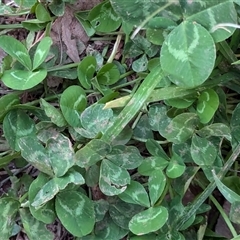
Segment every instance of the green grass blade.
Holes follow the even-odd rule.
[[[154,89],[162,78],[163,78],[163,74],[162,69],[158,68],[156,68],[151,72],[149,73],[136,92],[132,97],[128,103],[120,113],[111,127],[106,131],[102,137],[102,140],[109,142],[116,138],[119,134],[124,128],[133,118],[136,114],[142,107],[143,105],[149,97]]]

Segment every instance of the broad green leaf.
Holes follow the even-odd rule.
[[[10,36],[9,36],[4,35],[0,36],[0,48],[1,48],[8,54],[13,58],[17,60],[25,67],[29,70],[33,69],[32,68],[32,63],[30,57],[26,48],[21,42]]]
[[[94,74],[96,70],[97,65],[96,58],[92,56],[86,56],[80,63],[77,68],[78,78],[82,86],[86,89],[90,89],[91,87],[91,80],[94,76]]]
[[[48,7],[51,12],[56,16],[60,17],[64,15],[65,6],[65,2],[64,2],[61,0],[53,0],[49,5],[48,3]]]
[[[40,171],[49,175],[52,176],[54,175],[51,165],[51,163],[47,155],[47,151],[46,150],[43,146],[38,140],[37,137],[23,137],[25,138],[21,138],[18,144],[21,151],[21,154],[24,159],[25,159],[32,165]]]
[[[226,199],[229,203],[239,202],[240,200],[240,195],[239,195],[233,191],[221,182],[217,175],[216,175],[214,171],[212,172],[214,180],[218,188],[221,193]]]
[[[109,154],[111,151],[111,146],[107,143],[99,139],[94,139],[91,141],[86,145],[82,148],[76,152],[76,157],[75,155],[77,165],[83,168],[88,168],[93,165],[97,163],[99,161],[105,158],[107,154]]]
[[[55,216],[54,203],[53,201],[49,201],[42,207],[37,210],[32,206],[33,201],[37,194],[41,189],[49,180],[50,179],[49,176],[46,175],[40,172],[40,173],[36,179],[31,183],[28,193],[28,198],[30,203],[29,208],[31,213],[36,219],[45,223],[48,224],[52,223],[55,219],[56,215]]]
[[[7,112],[11,109],[11,107],[20,103],[19,96],[18,94],[14,93],[8,93],[8,94],[1,97],[0,100],[0,122],[2,122],[3,118]]]
[[[93,187],[98,185],[99,178],[100,172],[100,168],[97,164],[91,166],[87,169],[85,177],[86,185],[89,187]]]
[[[176,108],[181,109],[187,108],[192,105],[195,100],[195,98],[191,97],[193,98],[176,98],[165,100],[165,102],[166,104]]]
[[[144,209],[144,207],[136,204],[131,204],[123,201],[119,198],[111,198],[109,201],[109,214],[112,219],[116,225],[117,224],[120,227],[126,230],[129,230],[128,224],[132,217]]]
[[[149,194],[151,202],[151,206],[155,206],[154,205],[158,200],[161,196],[163,192],[166,185],[166,178],[162,170],[158,169],[157,169],[153,171],[152,170],[150,177],[149,175],[148,184]]]
[[[81,112],[86,108],[87,103],[85,91],[79,86],[73,85],[64,90],[64,91],[61,96],[60,101],[60,107],[63,114],[63,115],[68,123],[73,127],[81,127],[80,116]]]
[[[147,60],[146,54],[143,54],[143,55],[132,63],[132,68],[135,72],[139,73],[137,72],[143,72],[147,70],[148,62],[148,58]]]
[[[124,169],[112,163],[108,160],[104,159],[101,164],[100,171],[100,175],[99,186],[101,190],[105,195],[110,196],[118,195],[126,190],[127,186],[130,182],[130,176],[127,170]]]
[[[183,159],[184,159],[185,164],[186,163],[192,163],[194,162],[191,155],[191,139],[189,139],[189,140],[183,143],[177,144],[173,144],[172,147],[174,153],[175,153]]]
[[[177,23],[171,19],[166,17],[154,17],[150,19],[147,26],[149,27],[147,28],[158,29],[171,29],[177,27]]]
[[[113,111],[110,109],[103,109],[104,105],[102,104],[94,104],[96,105],[92,105],[84,110],[80,117],[81,121],[82,127],[86,129],[86,133],[85,134],[84,129],[79,128],[75,130],[83,136],[89,138],[94,138],[97,134],[102,133],[103,133],[108,129],[111,124],[111,121],[113,117]]]
[[[14,1],[18,6],[22,6],[21,7],[30,9],[32,6],[33,8],[33,6],[36,2],[36,0],[23,0],[25,1],[20,0],[16,0]]]
[[[162,129],[166,129],[166,128],[170,122],[170,118],[167,115],[167,108],[165,105],[161,104],[155,104],[151,106],[148,113],[149,119],[149,123],[153,131],[158,131]]]
[[[99,200],[94,202],[95,219],[96,222],[98,222],[102,220],[103,220],[104,217],[109,209],[109,204],[106,200],[102,199]]]
[[[75,16],[77,19],[81,24],[86,33],[89,37],[93,36],[95,34],[95,30],[87,19],[88,13],[90,11],[81,11],[76,13],[75,12]]]
[[[198,137],[198,136],[194,134],[192,138],[191,151],[191,155],[194,161],[197,165],[201,165],[212,166],[217,156],[217,150],[213,143],[208,140],[205,138]]]
[[[212,71],[214,67],[216,55],[216,51],[215,44],[209,32],[205,28],[200,25],[196,23],[185,21],[177,27],[169,34],[165,40],[161,49],[161,53],[160,60],[163,71],[170,75],[170,80],[177,85],[183,87],[188,88],[192,88],[200,85],[207,80]]]
[[[74,165],[75,161],[75,155],[70,139],[65,136],[62,134],[58,133],[47,141],[47,148],[46,148],[49,161],[56,177],[60,177],[64,175],[68,170],[70,168]]]
[[[33,62],[33,69],[31,70],[34,70],[40,66],[43,63],[47,56],[49,52],[50,48],[52,44],[52,39],[49,37],[44,37],[40,42],[38,45],[34,55]]]
[[[107,85],[111,85],[115,83],[119,80],[120,76],[120,73],[117,66],[113,63],[107,63],[98,71],[97,75],[97,79],[100,84]]]
[[[31,31],[35,32],[41,30],[45,28],[47,24],[48,23],[40,21],[37,19],[30,19],[28,20],[22,21],[21,23],[24,28],[30,31]]]
[[[138,168],[138,171],[141,175],[146,176],[151,176],[152,173],[156,170],[160,171],[164,169],[168,164],[169,162],[165,159],[161,157],[155,156],[151,157],[144,158],[144,159],[142,163]]]
[[[45,112],[47,116],[51,119],[51,122],[55,124],[59,127],[62,127],[67,125],[67,123],[61,112],[56,108],[52,105],[43,99],[40,99],[40,103],[42,108]]]
[[[47,75],[47,70],[45,69],[41,69],[33,72],[31,71],[19,70],[15,70],[11,69],[13,70],[8,70],[4,71],[2,78],[3,83],[8,87],[15,90],[25,90],[30,89],[37,85],[44,80]]]
[[[240,201],[236,201],[232,203],[231,206],[229,216],[231,221],[237,224],[240,224],[240,219],[239,215],[240,207]],[[239,238],[240,240],[240,235]]]
[[[110,160],[113,163],[122,168],[127,169],[132,169],[136,168],[142,163],[143,159],[143,158],[136,147],[132,146],[115,146],[110,153],[106,155],[106,159]]]
[[[218,24],[226,23],[231,24],[238,24],[237,17],[237,13],[235,9],[234,3],[231,1],[224,1],[219,0],[215,1],[205,1],[203,5],[201,5],[201,2],[196,1],[192,3],[185,4],[183,10],[189,16],[185,19],[192,22],[196,22],[200,24],[208,30],[209,30],[215,41],[216,42],[220,42],[228,38],[232,35],[235,30],[236,29],[228,26],[218,26]]]
[[[129,238],[129,240],[147,240],[145,239],[150,240],[157,240],[157,236],[154,234],[146,234],[143,236],[134,236]]]
[[[192,135],[195,129],[198,119],[195,113],[182,113],[171,120],[170,124],[164,129],[162,129],[160,133],[169,141],[175,143],[182,143],[188,140]]]
[[[160,0],[150,1],[147,5],[145,0],[132,1],[120,0],[110,0],[111,4],[112,4],[113,8],[125,21],[135,25],[139,25],[140,24],[152,14],[156,11],[162,10],[163,15],[168,16],[172,19],[175,20],[179,20],[180,18],[181,11],[179,4],[171,4],[174,2],[168,2]],[[165,8],[167,4],[168,8]]]
[[[35,10],[36,18],[40,21],[44,22],[48,22],[51,21],[51,17],[48,11],[42,3],[38,3],[38,5],[37,5]]]
[[[161,157],[163,159],[169,160],[169,158],[165,151],[164,150],[158,142],[153,139],[148,139],[146,143],[146,147],[148,151],[152,156]]]
[[[16,199],[9,197],[2,197],[0,200],[0,212],[1,210],[0,224],[1,238],[4,239],[10,239],[13,229],[15,221],[15,218],[20,207],[20,203]]]
[[[149,123],[149,119],[147,115],[145,113],[139,120],[136,126],[133,131],[133,134],[135,138],[144,139],[152,139],[154,138],[153,133],[151,129],[151,127]]]
[[[181,176],[185,171],[186,167],[184,163],[183,164],[183,159],[179,156],[175,154],[173,154],[173,155],[166,170],[166,175],[170,178],[177,178]]]
[[[146,234],[157,231],[158,230],[165,224],[168,219],[168,212],[166,208],[162,206],[158,206],[156,207],[152,207],[135,215],[131,220],[129,223],[129,227],[130,231],[137,235],[141,235]]]
[[[62,177],[58,178],[57,177],[53,178],[43,185],[36,195],[31,205],[37,209],[38,210],[39,209],[48,202],[56,196],[59,192],[59,191],[64,190],[67,186],[68,184],[72,183],[76,185],[81,185],[85,183],[85,181],[81,174],[76,171],[72,170]]]
[[[95,220],[94,207],[93,203],[88,197],[81,193],[76,191],[63,191],[57,195],[56,200],[56,212],[60,220],[63,225],[69,232],[75,236],[80,237],[87,235],[91,233],[94,227]]]
[[[212,89],[208,89],[204,91],[203,91],[199,97],[198,99],[197,106],[197,113],[200,119],[200,122],[204,124],[208,123],[211,120],[215,113],[219,105],[219,99],[217,93]]]
[[[19,109],[20,110],[11,110],[5,117],[3,123],[3,129],[4,135],[9,145],[13,150],[18,151],[20,150],[19,145],[18,145],[21,138],[23,137],[30,136],[28,137],[35,135],[36,133],[35,123],[34,122],[23,110]]]
[[[123,239],[125,235],[126,236],[129,231],[130,230],[124,229],[122,228],[117,225],[111,217],[107,214],[103,220],[99,222],[97,222],[94,231],[97,237],[98,237],[102,240],[116,240]]]
[[[88,19],[96,31],[103,32],[109,32],[114,31],[119,28],[119,27],[121,23],[121,19],[115,12],[112,8],[110,3],[108,2],[104,2],[102,3],[101,3],[95,7],[89,12]]]
[[[148,207],[150,207],[150,204],[148,195],[145,189],[139,182],[135,181],[131,181],[126,190],[122,193],[117,196],[123,201],[128,203],[137,204],[141,206]]]
[[[211,136],[224,137],[230,141],[231,141],[232,138],[230,128],[226,125],[222,123],[214,123],[210,125],[208,125],[206,126],[197,131],[197,133],[199,136],[207,138]]]
[[[54,238],[54,236],[52,232],[46,228],[45,224],[44,223],[39,221],[32,216],[30,212],[27,208],[22,208],[18,211],[20,212],[20,216],[23,227],[29,239],[30,240],[39,240],[40,235],[42,239],[49,240],[53,240]]]

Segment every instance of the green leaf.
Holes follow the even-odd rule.
[[[88,19],[96,31],[103,32],[109,32],[114,31],[119,28],[119,27],[121,23],[121,19],[115,12],[112,8],[110,3],[108,2],[104,2],[102,3],[101,3],[95,7],[89,12]]]
[[[230,141],[231,141],[232,138],[230,128],[226,125],[222,123],[214,123],[210,125],[208,125],[206,126],[197,131],[197,133],[199,136],[207,138],[212,136],[223,137],[224,137]]]
[[[148,195],[145,189],[140,183],[135,181],[131,181],[126,190],[122,193],[117,196],[122,200],[128,203],[137,204],[141,206],[148,207],[150,207],[150,204]]]
[[[32,68],[32,63],[30,57],[26,48],[22,43],[14,38],[9,36],[3,35],[4,36],[0,36],[0,48],[1,48],[8,54],[13,58],[17,60],[25,67],[29,70],[33,69]]]
[[[98,71],[97,75],[97,79],[100,84],[107,85],[111,85],[115,83],[119,80],[120,76],[120,73],[117,66],[113,63],[107,63]]]
[[[13,70],[8,70],[4,71],[2,78],[3,83],[8,87],[15,90],[25,90],[30,89],[37,85],[44,80],[47,75],[47,70],[45,69],[41,69],[33,72],[31,71],[19,70],[15,70],[11,69]]]
[[[122,146],[118,145],[120,146],[115,146],[110,153],[106,155],[106,158],[112,162],[113,163],[122,168],[128,169],[132,169],[136,168],[142,163],[143,159],[143,158],[140,154],[138,149],[136,147],[132,146]]]
[[[99,161],[105,158],[107,154],[109,154],[111,151],[111,146],[107,143],[99,139],[94,139],[91,141],[86,145],[82,148],[76,152],[76,164],[81,167],[84,168],[88,168],[93,165],[97,163]]]
[[[111,198],[111,199],[109,202],[109,214],[112,219],[116,225],[117,224],[120,227],[128,231],[129,231],[129,227],[128,226],[129,222],[134,215],[138,213],[144,209],[145,208],[141,206],[136,204],[131,204],[123,201],[119,198]]]
[[[191,151],[191,155],[193,159],[196,164],[201,165],[212,166],[217,156],[217,150],[213,143],[209,141],[205,138],[198,137],[198,136],[194,134],[192,138]]]
[[[94,74],[96,70],[97,65],[96,58],[92,56],[86,56],[80,63],[77,68],[78,78],[82,86],[86,89],[90,89],[91,87],[91,80],[94,76]]]
[[[47,149],[47,155],[50,162],[52,168],[56,177],[60,177],[64,175],[68,170],[70,168],[74,165],[75,161],[75,159],[74,155],[75,155],[70,139],[65,136],[62,134],[58,133],[47,141],[47,146],[46,151]]]
[[[168,156],[159,143],[153,139],[148,139],[146,143],[146,147],[149,153],[153,156],[162,157],[160,158],[165,159],[169,160],[169,157]]]
[[[101,190],[105,195],[110,196],[118,195],[126,190],[127,186],[130,182],[130,176],[127,170],[124,169],[112,163],[108,160],[104,159],[101,164],[100,171],[100,175],[99,186]]]
[[[68,184],[72,183],[76,185],[81,185],[85,183],[84,179],[80,173],[74,170],[70,170],[67,174],[62,177],[58,178],[57,177],[53,178],[50,180],[45,184],[43,186],[38,192],[35,197],[31,205],[37,209],[38,210],[39,209],[56,196],[59,192],[59,191],[64,190],[67,186]]]
[[[181,176],[185,171],[186,167],[181,157],[175,154],[173,154],[173,155],[166,170],[166,175],[170,178],[177,178]]]
[[[191,22],[185,21],[173,30],[167,37],[162,46],[161,51],[161,55],[160,60],[162,68],[166,73],[170,74],[170,80],[177,85],[183,87],[188,88],[192,88],[200,85],[207,80],[212,71],[214,67],[216,55],[216,51],[215,44],[211,36],[207,30],[199,24]]]
[[[51,176],[53,176],[54,173],[53,173],[50,161],[47,156],[47,152],[44,147],[40,143],[36,137],[24,137],[26,138],[21,138],[18,145],[19,145],[19,149],[20,147],[22,157],[28,161],[29,163],[42,172],[47,174]]]
[[[145,0],[137,0],[132,1],[120,0],[110,0],[114,10],[127,22],[138,26],[140,24],[152,14],[156,11],[161,9],[163,13],[164,14],[175,20],[179,20],[180,18],[181,9],[179,5],[177,4],[170,5],[171,3],[165,1],[159,0],[150,1],[147,5]],[[168,7],[169,8],[165,8],[167,3]]]
[[[60,107],[63,114],[63,115],[68,123],[73,127],[81,127],[80,115],[82,111],[86,108],[87,103],[85,91],[79,86],[73,85],[64,90],[64,91],[61,96],[60,101]]]
[[[151,175],[155,170],[159,170],[159,171],[163,170],[167,165],[168,167],[168,161],[163,158],[156,156],[152,157],[145,158],[141,165],[138,167],[138,171],[141,175],[146,176],[151,176]]]
[[[38,209],[35,209],[32,205],[33,201],[37,194],[45,184],[49,181],[50,177],[42,173],[40,173],[36,179],[32,182],[29,188],[28,195],[29,201],[30,203],[29,208],[31,213],[36,219],[45,223],[48,224],[52,223],[55,219],[56,215],[55,214],[54,203],[53,201],[49,201],[42,207]]]
[[[221,182],[217,175],[216,175],[214,171],[212,171],[213,177],[216,184],[218,188],[221,193],[226,199],[229,203],[239,202],[240,200],[240,195],[239,195],[233,191]]]
[[[148,62],[148,58],[147,60],[146,54],[143,54],[143,55],[132,63],[132,68],[135,72],[139,73],[137,72],[143,72],[147,70]]]
[[[96,236],[100,238],[100,240],[116,240],[123,239],[125,235],[126,236],[129,231],[118,226],[114,221],[109,215],[106,215],[104,219],[101,221],[96,223],[95,230],[94,228]],[[98,239],[99,238],[95,239],[98,240]]]
[[[157,231],[158,230],[165,224],[168,219],[168,212],[166,208],[162,206],[158,206],[156,207],[152,207],[135,215],[131,220],[129,223],[129,227],[130,231],[137,235],[141,235]]]
[[[181,109],[187,108],[192,105],[195,100],[195,98],[191,97],[193,98],[176,98],[165,100],[165,102],[166,104],[176,108]]]
[[[59,218],[64,227],[72,234],[75,236],[80,237],[84,236],[92,232],[94,225],[95,221],[94,206],[93,202],[89,198],[83,194],[79,192],[75,191],[63,191],[57,195],[56,200],[56,211]]]
[[[204,91],[203,91],[199,97],[198,99],[197,106],[197,113],[200,119],[200,122],[204,124],[208,123],[211,120],[215,113],[218,108],[219,104],[219,99],[217,93],[212,89],[208,89]]]
[[[51,122],[55,124],[59,127],[62,127],[67,125],[67,123],[61,112],[56,108],[52,105],[47,102],[43,99],[40,99],[41,108],[43,109],[46,114],[51,120]]]
[[[150,177],[149,175],[148,184],[149,194],[151,202],[151,206],[155,206],[154,205],[158,200],[162,194],[166,185],[166,178],[162,170],[158,169],[152,171]]]
[[[99,178],[100,172],[100,167],[97,165],[93,165],[91,166],[87,169],[85,177],[86,185],[89,187],[94,187],[98,185]]]
[[[39,221],[33,217],[27,208],[22,208],[19,210],[22,223],[25,231],[29,239],[30,240],[38,240],[40,235],[42,239],[50,240],[54,240],[54,236],[52,232],[46,228],[45,224]]]
[[[201,2],[197,2],[190,3],[186,3],[183,9],[187,15],[191,15],[185,19],[192,22],[196,22],[200,24],[208,30],[209,30],[216,43],[217,42],[220,42],[228,38],[232,35],[235,30],[234,28],[226,26],[224,27],[217,27],[218,24],[226,23],[231,24],[238,24],[237,13],[233,1],[206,1],[201,7]]]
[[[106,200],[102,199],[99,200],[94,202],[95,218],[96,218],[95,221],[98,222],[102,220],[103,220],[104,216],[105,216],[109,209],[109,204]]]
[[[47,56],[49,52],[50,48],[52,44],[52,39],[49,37],[44,37],[40,42],[38,45],[34,55],[33,64],[33,69],[31,70],[34,70],[40,66],[43,63]]]
[[[43,4],[39,3],[38,2],[38,6],[37,4],[35,11],[36,17],[39,21],[45,22],[48,22],[52,20],[52,19],[49,13]]]
[[[149,123],[149,119],[147,115],[146,114],[142,116],[139,120],[136,126],[133,131],[134,137],[142,139],[152,139],[154,138],[153,133],[151,129],[151,127]]]
[[[192,113],[183,113],[179,115],[178,115],[174,118],[172,120],[168,126],[164,129],[161,130],[160,134],[164,136],[168,141],[175,143],[182,143],[189,139],[192,135],[195,129],[197,122],[198,118],[197,118],[196,114]]]
[[[82,127],[86,129],[88,131],[84,131],[84,129],[79,129],[81,128],[75,129],[75,130],[83,136],[89,138],[94,138],[97,134],[102,133],[103,133],[109,128],[111,124],[110,124],[113,117],[113,111],[110,109],[103,109],[104,105],[102,104],[94,104],[84,110],[80,117],[81,119]]]
[[[235,223],[238,224],[240,223],[239,213],[240,209],[240,201],[236,201],[232,203],[231,206],[229,216],[230,216],[230,220]],[[240,239],[240,236],[239,237]]]
[[[13,150],[18,151],[20,150],[19,145],[18,145],[21,138],[24,137],[28,136],[32,136],[36,134],[36,130],[34,121],[22,110],[18,109],[20,110],[11,110],[5,117],[3,123],[3,131],[6,139],[8,143]]]
[[[7,112],[11,109],[11,107],[20,103],[19,96],[18,94],[14,93],[8,93],[8,94],[1,97],[0,100],[0,122],[2,122],[3,118]]]
[[[15,200],[14,198],[6,197],[2,197],[0,200],[0,212],[1,210],[0,224],[1,238],[4,239],[10,239],[10,238],[12,235],[12,233],[15,221],[15,218],[20,207],[20,205],[19,201]]]
[[[65,2],[64,2],[61,0],[53,0],[49,5],[48,3],[48,7],[52,13],[56,16],[60,17],[64,15],[65,6]]]

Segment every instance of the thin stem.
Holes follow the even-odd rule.
[[[119,47],[120,41],[121,43],[122,35],[120,34],[118,34],[117,38],[112,51],[110,56],[107,62],[108,63],[112,63],[112,62],[114,59]]]
[[[10,24],[8,25],[0,25],[0,29],[14,29],[25,28],[21,25],[23,24]]]
[[[71,68],[78,67],[78,65],[81,63],[79,62],[77,63],[73,63],[61,66],[55,66],[48,69],[47,70],[48,72],[57,71],[63,70]]]

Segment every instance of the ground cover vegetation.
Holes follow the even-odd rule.
[[[0,39],[1,61],[0,109],[0,180],[1,184],[0,203],[0,239],[37,239],[118,240],[122,239],[137,240],[186,240],[239,239],[240,209],[240,188],[239,165],[240,143],[240,106],[239,101],[240,87],[239,46],[240,34],[239,30],[240,0],[154,0],[120,0],[94,1],[52,0],[48,1],[16,0],[0,3],[1,25]]]

